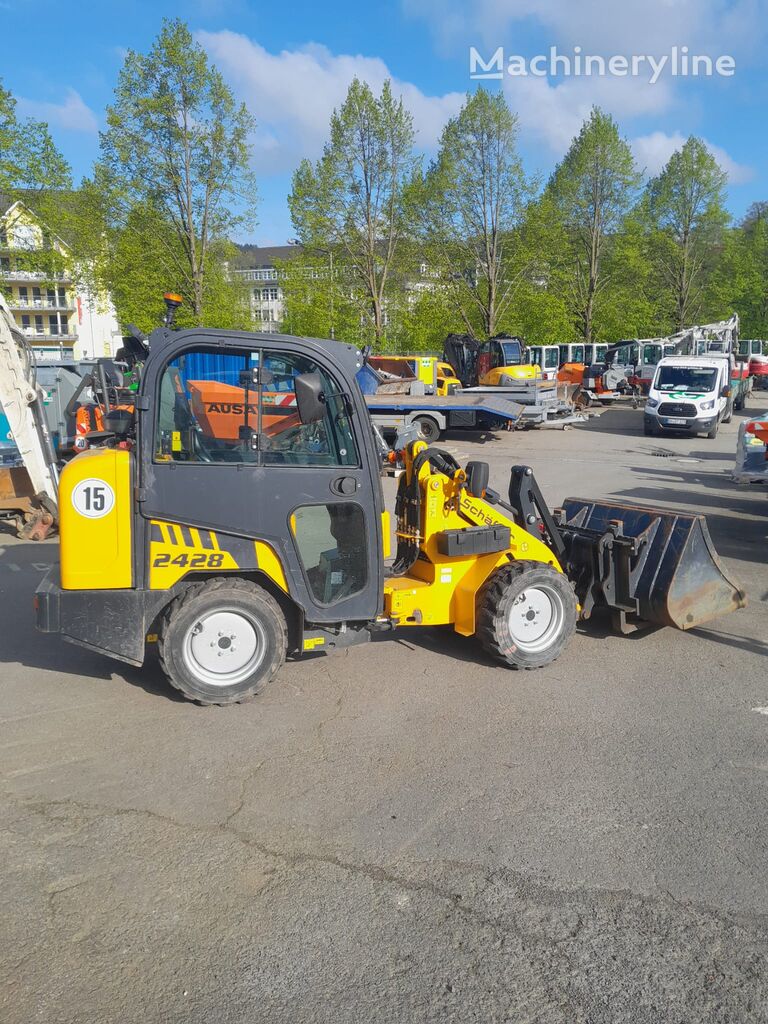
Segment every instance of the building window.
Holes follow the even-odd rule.
[[[258,288],[254,288],[253,291],[253,297],[255,301],[260,301],[261,299],[261,290]]]
[[[10,261],[8,257],[0,257],[0,272],[6,273],[10,272]]]
[[[22,330],[28,333],[31,329],[31,319],[29,315],[22,315],[21,320],[22,326]]]
[[[278,297],[278,289],[275,287],[265,290],[265,296],[265,297],[272,301],[277,301]],[[268,297],[266,294],[268,290]]]
[[[18,248],[32,249],[36,247],[35,229],[30,225],[24,225],[18,224],[14,226],[14,243]]]
[[[35,333],[40,334],[44,333],[43,315],[35,315]]]
[[[48,319],[49,323],[49,333],[52,335],[57,335],[59,332],[57,317],[54,315],[49,315]]]
[[[20,286],[18,289],[18,295],[19,303],[23,305],[28,304],[28,290],[26,286]]]
[[[64,314],[60,316],[59,320],[61,329],[61,333],[65,335],[69,334],[68,320],[68,316]]]

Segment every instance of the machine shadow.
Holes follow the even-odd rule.
[[[183,702],[184,698],[169,685],[158,663],[155,649],[150,646],[144,666],[135,667],[62,640],[59,636],[39,633],[35,627],[34,594],[37,587],[50,568],[58,562],[58,547],[56,539],[42,543],[19,542],[0,547],[0,620],[4,624],[0,633],[0,683],[2,679],[4,664],[18,664],[27,668],[53,672],[55,678],[63,674],[110,683],[124,681],[152,695],[164,697],[174,702]]]

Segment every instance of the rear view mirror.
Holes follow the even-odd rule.
[[[724,386],[722,389],[721,393],[721,397],[726,398],[730,396],[731,390],[729,386]]]
[[[302,425],[315,422],[324,418],[326,409],[325,395],[322,378],[318,373],[303,373],[294,378],[294,387],[298,412]]]

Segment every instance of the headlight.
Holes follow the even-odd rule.
[[[715,404],[715,399],[707,401],[701,403],[700,408],[703,410],[710,410],[714,408]]]
[[[651,409],[656,408],[659,404],[658,400],[652,398],[648,398],[645,403],[645,407]]]

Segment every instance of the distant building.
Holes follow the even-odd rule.
[[[247,287],[252,322],[255,330],[265,332],[278,332],[283,318],[284,310],[284,293],[276,263],[292,259],[302,250],[299,245],[285,245],[283,246],[241,246],[238,261],[240,266],[233,268],[233,275]]]
[[[31,208],[21,201],[3,201],[0,197],[0,282],[18,327],[27,338],[39,360],[71,360],[114,355],[121,344],[121,336],[109,296],[96,296],[77,284],[69,266],[69,251],[65,242],[51,233]],[[53,261],[63,269],[53,270],[46,266],[46,252],[62,258]]]

